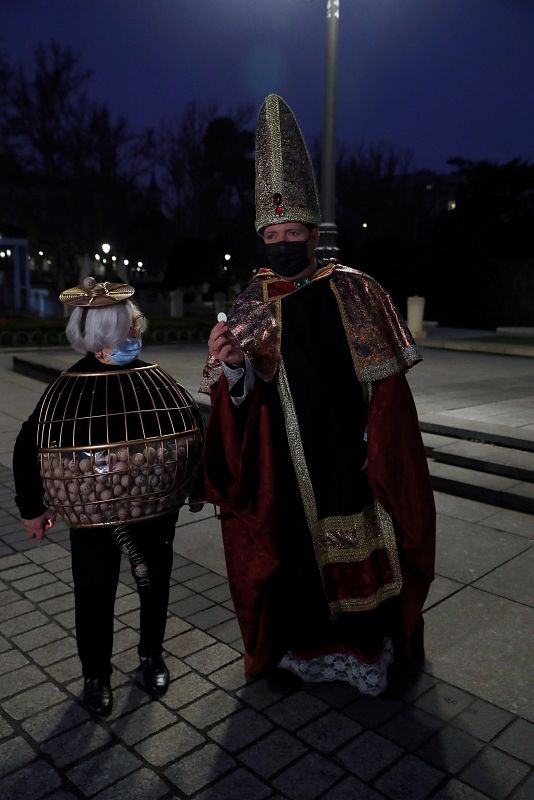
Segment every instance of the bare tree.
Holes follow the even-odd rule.
[[[79,58],[69,48],[64,48],[55,41],[48,48],[40,44],[35,50],[34,74],[29,78],[21,67],[15,72],[8,88],[8,103],[6,117],[7,133],[25,167],[46,176],[62,176],[71,168],[73,153],[78,153],[84,145],[80,132],[84,130],[88,115],[88,106],[84,89],[89,73],[82,71],[79,66]]]
[[[217,117],[217,107],[213,105],[205,109],[199,108],[196,102],[192,100],[181,117],[166,118],[162,120],[156,141],[157,160],[161,179],[164,209],[167,214],[177,222],[179,231],[193,236],[198,234],[197,226],[202,224],[197,217],[199,187],[203,180],[203,141],[207,126]]]
[[[79,254],[92,251],[97,241],[113,237],[121,250],[133,236],[138,246],[138,221],[150,218],[152,230],[158,221],[150,179],[154,161],[152,132],[132,133],[124,117],[113,118],[105,104],[90,101],[87,94],[88,73],[80,67],[79,56],[53,41],[49,46],[40,45],[36,48],[33,73],[21,69],[12,72],[6,67],[2,88],[6,102],[3,120],[4,148],[21,170],[19,178],[0,191],[0,209],[3,215],[28,231],[30,238],[51,256],[56,279],[61,287],[66,276],[76,271]]]

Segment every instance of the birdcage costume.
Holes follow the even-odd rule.
[[[137,362],[127,367],[102,365],[98,359],[86,357],[61,374],[46,390],[34,414],[40,472],[47,505],[72,528],[97,527],[142,521],[176,511],[187,497],[201,457],[203,437],[203,422],[196,403],[186,390],[158,365]],[[67,305],[81,308],[80,331],[83,337],[88,314],[101,313],[95,309],[123,304],[129,301],[135,290],[127,284],[97,281],[89,276],[79,285],[63,291],[59,299]]]
[[[190,484],[201,458],[203,425],[197,405],[189,393],[158,365],[144,366],[90,373],[67,370],[53,382],[43,396],[38,413],[37,441],[41,474],[47,504],[71,527],[98,527],[120,522],[136,522],[174,511],[182,505],[189,492]]]

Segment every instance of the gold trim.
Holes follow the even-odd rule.
[[[78,529],[88,529],[107,528],[121,524],[132,525],[166,515],[172,513],[181,508],[185,505],[186,497],[184,497],[182,502],[175,506],[174,504],[162,511],[154,514],[121,521],[115,521],[98,523],[84,524],[78,523],[76,524],[62,518],[61,519],[68,527]],[[56,512],[60,517],[59,512]]]
[[[352,340],[350,324],[347,318],[343,303],[337,287],[332,280],[330,286],[335,296],[341,318],[347,341],[350,351],[356,375],[361,383],[361,372],[362,372]]]
[[[294,285],[292,288],[285,292],[272,297],[268,297],[268,287],[272,284],[282,282],[292,284],[296,283],[292,280],[279,277],[275,275],[271,272],[272,275],[262,279],[262,285],[263,303],[270,304],[277,300],[281,299],[294,292],[302,290],[311,284],[327,277],[334,271],[334,265],[330,264],[315,270],[309,277],[309,281],[299,286]]]
[[[278,357],[278,364],[283,366],[282,363],[281,347],[282,331],[282,313],[281,298],[274,302],[274,312],[276,323],[276,340],[275,344],[277,357]]]
[[[92,372],[74,372],[67,370],[61,373],[61,375],[65,375],[79,377],[98,377],[123,374],[128,373],[145,371],[150,369],[159,368],[160,365],[157,363],[120,370],[109,370],[91,373]]]
[[[381,587],[375,594],[365,598],[352,598],[328,602],[332,613],[355,610],[368,610],[377,607],[383,600],[401,594],[402,580],[393,524],[385,509],[376,500],[356,515],[327,517],[319,520],[315,496],[306,460],[295,408],[284,364],[281,357],[279,364],[277,384],[282,405],[290,452],[318,565],[322,576],[324,567],[329,564],[364,560],[377,550],[386,549],[393,573],[393,582]],[[345,545],[340,544],[345,533]],[[357,545],[353,544],[356,537],[359,541]]]
[[[110,419],[115,417],[126,418],[138,415],[143,412],[139,409],[134,411],[112,412],[98,414],[63,416],[38,421],[38,425],[47,425],[53,423],[58,423],[68,421],[75,421],[75,422],[87,420]],[[161,407],[157,407],[149,409],[144,409],[144,412],[148,410],[152,412],[165,413],[170,410],[180,412],[187,411],[189,407],[176,405],[170,408]],[[143,438],[152,438],[146,436]],[[160,434],[155,437],[159,438]],[[128,437],[127,441],[131,441]]]
[[[394,531],[390,518],[376,500],[354,515],[326,517],[316,522],[317,530],[323,537],[327,555],[325,563],[333,563],[348,562],[353,560],[362,561],[377,549],[395,545]],[[352,544],[348,545],[350,534],[354,529],[358,531],[358,545]]]
[[[266,280],[262,281],[262,286],[261,284],[263,298],[262,298],[264,303],[267,304],[273,300],[268,297],[268,288],[269,284],[277,279],[274,278],[269,278]],[[277,297],[272,299],[278,299]]]
[[[274,208],[269,214],[265,213],[261,216],[258,216],[256,220],[256,228],[258,233],[264,228],[271,225],[293,221],[297,221],[310,224],[315,227],[319,227],[320,221],[316,212],[312,212],[299,206],[284,206],[284,212],[283,216],[276,215]]]
[[[43,454],[48,453],[55,454],[63,452],[86,452],[96,450],[108,449],[113,451],[115,448],[129,446],[133,446],[149,444],[154,441],[164,441],[172,439],[179,439],[186,435],[201,431],[198,427],[165,435],[160,435],[138,439],[133,439],[122,441],[116,441],[94,445],[80,446],[67,446],[59,448],[50,446],[48,447],[38,447],[38,453]]]
[[[313,541],[315,553],[319,564],[321,564],[322,556],[316,536],[317,511],[315,498],[306,461],[298,421],[283,360],[280,356],[277,380],[279,393],[283,407],[285,424],[291,456],[301,495],[308,524]]]
[[[392,583],[381,587],[375,594],[365,598],[348,598],[330,602],[329,607],[333,614],[343,612],[358,612],[374,610],[383,602],[390,598],[398,596],[401,590],[401,584]]]
[[[268,134],[272,150],[271,166],[271,178],[273,194],[276,193],[284,194],[283,166],[281,141],[280,118],[278,97],[271,95],[266,98],[266,119]]]

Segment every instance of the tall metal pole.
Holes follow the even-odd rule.
[[[327,0],[327,34],[323,140],[322,146],[321,189],[322,222],[320,226],[321,236],[319,247],[320,255],[324,257],[335,257],[339,251],[337,244],[337,227],[335,221],[336,181],[336,127],[337,59],[340,0]]]

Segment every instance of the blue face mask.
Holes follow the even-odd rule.
[[[140,337],[127,339],[111,352],[108,357],[114,364],[122,366],[128,364],[137,358],[142,347],[142,342]]]

